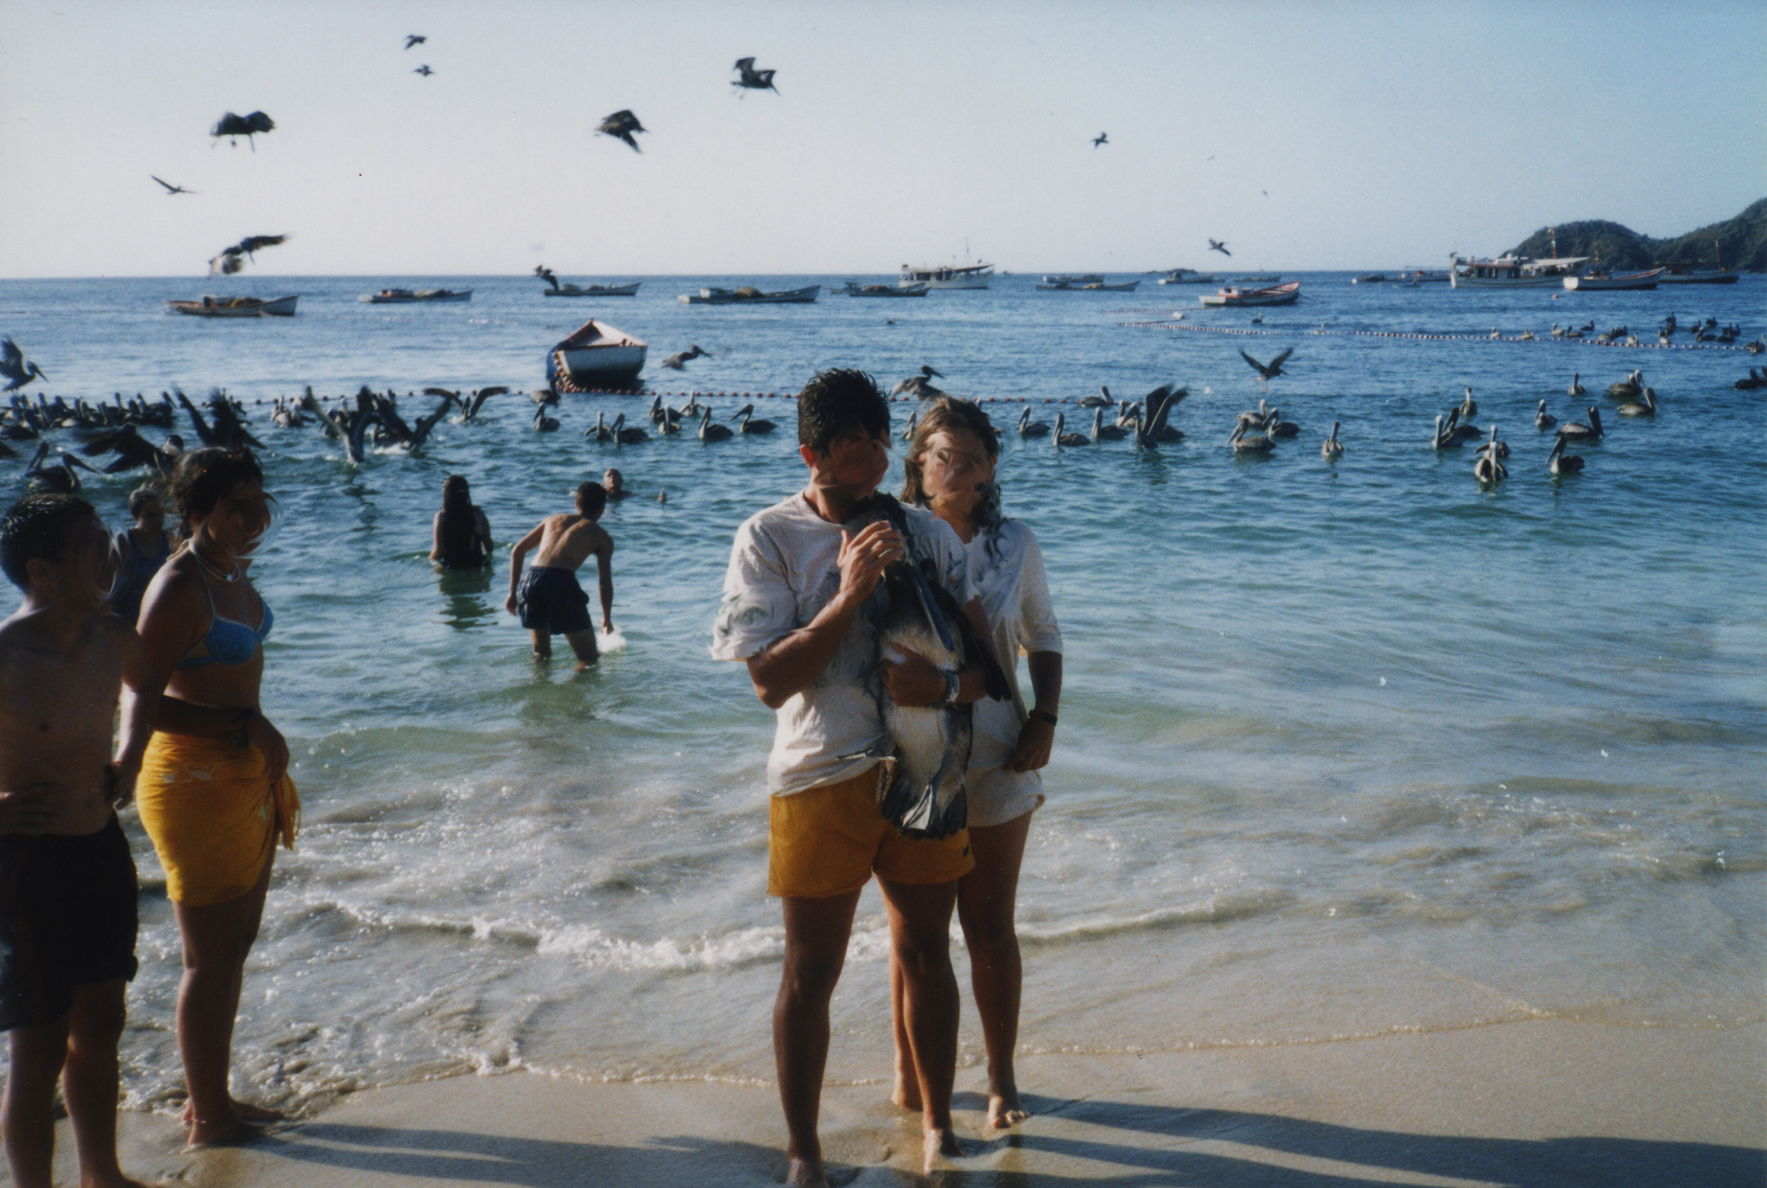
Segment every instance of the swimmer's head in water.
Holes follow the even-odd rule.
[[[618,469],[610,468],[604,472],[602,485],[607,492],[611,494],[620,491],[623,487],[623,475]]]
[[[443,506],[445,510],[463,511],[471,508],[470,490],[467,478],[460,475],[449,475],[445,480],[443,486]]]
[[[578,485],[575,491],[576,504],[580,513],[592,520],[598,519],[605,507],[607,495],[606,489],[599,484],[587,481]]]

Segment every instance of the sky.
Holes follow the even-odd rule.
[[[1125,0],[884,2],[657,0],[441,0],[7,0],[0,4],[0,277],[201,276],[218,250],[248,235],[288,234],[252,266],[262,275],[522,275],[544,261],[566,279],[653,274],[893,273],[900,265],[985,259],[1008,271],[1126,271],[1223,265],[1206,240],[1226,240],[1237,267],[1293,270],[1444,266],[1450,252],[1496,255],[1547,224],[1599,217],[1663,237],[1732,217],[1767,192],[1767,3],[1737,0],[1680,5],[1613,0]],[[277,129],[233,148],[208,136],[222,112],[269,112]],[[640,154],[594,129],[619,108],[644,122]],[[735,58],[777,69],[777,94],[733,88]],[[197,192],[167,197],[150,174]]]

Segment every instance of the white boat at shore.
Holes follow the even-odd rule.
[[[1159,279],[1158,283],[1162,285],[1195,284],[1215,284],[1219,283],[1215,275],[1184,268],[1176,268],[1168,272]]]
[[[928,289],[946,290],[977,289],[989,289],[989,280],[994,274],[994,267],[989,263],[978,262],[972,265],[956,266],[912,266],[905,264],[901,267],[899,287],[907,287],[924,284]]]
[[[165,303],[172,312],[207,318],[233,318],[286,317],[295,315],[298,294],[274,299],[262,299],[250,297],[234,297],[222,298],[210,296],[189,300],[169,300]]]
[[[1203,306],[1224,307],[1275,306],[1296,303],[1300,294],[1301,282],[1295,281],[1270,287],[1247,289],[1231,287],[1223,288],[1214,294],[1203,295],[1198,299]]]
[[[607,387],[628,387],[635,383],[646,361],[647,343],[610,325],[592,319],[559,343],[548,354],[546,368],[547,382],[555,392],[578,392]]]
[[[642,282],[634,282],[629,284],[619,285],[606,285],[602,284],[580,285],[567,283],[545,289],[542,294],[547,297],[626,297],[635,296]]]
[[[1451,257],[1449,280],[1452,288],[1562,288],[1565,278],[1579,275],[1592,257],[1563,257],[1537,258],[1510,256],[1481,260],[1461,257],[1456,254]]]
[[[1607,290],[1621,291],[1632,290],[1654,290],[1657,286],[1659,279],[1666,269],[1658,268],[1653,270],[1619,275],[1592,273],[1564,277],[1562,282],[1564,289],[1576,291]]]
[[[744,286],[734,289],[711,287],[702,288],[698,294],[682,294],[677,297],[682,304],[805,304],[815,302],[820,291],[821,285],[812,285],[800,289],[768,292],[751,286]]]

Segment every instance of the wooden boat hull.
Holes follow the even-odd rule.
[[[628,285],[582,286],[566,285],[557,289],[548,288],[542,292],[545,297],[579,298],[584,297],[624,297],[635,296],[642,282],[636,282]]]
[[[1139,281],[1119,283],[1091,283],[1077,284],[1055,283],[1039,283],[1034,287],[1040,291],[1105,292],[1134,292],[1138,286]]]
[[[768,292],[756,290],[732,290],[717,288],[702,289],[699,294],[682,294],[677,299],[684,304],[734,305],[769,304],[806,304],[815,302],[820,291],[820,284],[795,290]]]
[[[851,284],[832,291],[855,297],[891,298],[924,297],[928,291],[926,285],[918,285],[903,287],[876,284],[864,285]]]
[[[1563,288],[1573,291],[1628,291],[1651,290],[1656,288],[1660,277],[1666,270],[1661,268],[1652,271],[1616,276],[1568,276],[1563,279]]]
[[[1728,269],[1721,269],[1678,273],[1667,271],[1657,278],[1659,284],[1670,285],[1703,284],[1735,284],[1740,274]]]
[[[1300,295],[1301,283],[1296,281],[1265,289],[1245,290],[1225,288],[1214,294],[1202,295],[1199,300],[1203,306],[1232,307],[1273,306],[1294,304]]]
[[[246,318],[295,316],[298,294],[267,300],[251,298],[205,298],[193,300],[169,300],[165,303],[172,312],[207,318]]]
[[[578,392],[600,388],[633,386],[646,362],[647,343],[610,325],[592,319],[570,336],[556,344],[547,356],[546,377],[553,390],[561,392]]]
[[[417,291],[389,290],[360,297],[359,301],[372,304],[399,304],[445,302],[466,302],[471,300],[473,290],[469,289],[464,291],[441,290],[421,290]]]

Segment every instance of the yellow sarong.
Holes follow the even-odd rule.
[[[136,789],[140,820],[152,840],[167,878],[167,892],[173,901],[193,906],[218,904],[244,895],[255,888],[272,856],[278,837],[286,848],[293,848],[300,806],[294,782],[286,775],[273,786],[268,777],[266,757],[258,749],[222,739],[154,732],[146,749]]]

